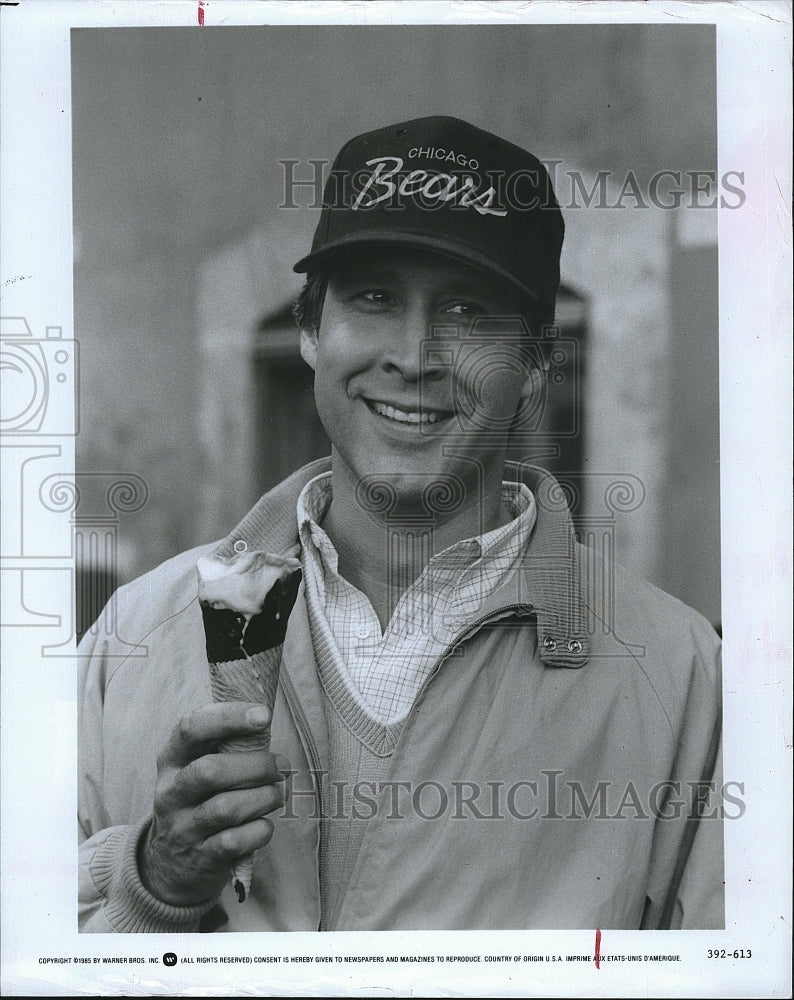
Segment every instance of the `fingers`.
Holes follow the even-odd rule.
[[[283,781],[282,771],[287,769],[285,760],[265,750],[247,753],[233,753],[229,752],[209,754],[192,761],[184,768],[173,772],[168,791],[183,803],[199,803],[220,791],[227,790],[251,788]]]
[[[218,702],[196,710],[180,720],[159,757],[152,822],[138,857],[139,874],[148,890],[159,899],[175,905],[186,905],[218,893],[228,877],[229,864],[265,845],[273,835],[273,824],[266,816],[283,806],[285,799],[284,774],[290,763],[265,749],[228,749],[218,752],[218,746],[233,741],[237,746],[268,729],[271,714],[263,706],[241,702]]]
[[[173,731],[164,749],[158,758],[158,766],[161,770],[182,767],[194,759],[207,753],[219,742],[237,737],[250,737],[265,730],[270,720],[270,714],[265,706],[242,702],[217,702],[195,710],[182,718]]]
[[[263,817],[259,817],[243,825],[232,828],[227,828],[208,838],[202,846],[208,857],[212,857],[217,864],[232,867],[237,861],[251,854],[268,843],[273,836],[274,828],[273,820]]]
[[[219,793],[206,801],[196,808],[193,819],[197,833],[207,839],[225,829],[233,829],[265,816],[283,806],[285,799],[283,784],[275,784],[266,787],[241,791],[230,791]]]
[[[256,754],[215,754],[199,760],[206,762],[193,769],[195,773],[207,772],[220,785],[217,793],[205,796],[200,783],[191,789],[199,801],[184,801],[175,791],[185,770],[169,771],[159,776],[155,790],[152,822],[138,860],[141,879],[152,894],[163,901],[177,905],[187,905],[219,892],[228,875],[228,863],[266,844],[272,835],[272,825],[262,818],[285,804],[286,791],[282,779],[262,784],[261,774],[281,777],[274,755],[263,752]],[[233,788],[223,786],[228,767],[216,765],[240,763],[246,781],[256,781],[251,787]],[[261,761],[258,780],[251,758]]]

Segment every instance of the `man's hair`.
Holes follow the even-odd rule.
[[[298,328],[316,334],[319,330],[323,306],[328,284],[328,267],[322,267],[307,273],[305,283],[293,305],[293,312]],[[541,335],[543,322],[532,302],[527,300],[522,317],[529,327],[531,338],[527,343],[534,365],[545,370],[547,366],[547,352]]]
[[[293,305],[293,313],[299,329],[316,333],[319,329],[321,315],[328,284],[328,273],[326,268],[321,268],[307,273],[305,283]]]

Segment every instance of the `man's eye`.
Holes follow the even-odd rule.
[[[442,308],[441,312],[447,315],[459,316],[461,317],[470,318],[483,311],[473,303],[469,302],[454,302]]]
[[[372,309],[380,309],[385,308],[391,305],[393,301],[393,296],[387,291],[380,289],[371,289],[356,293],[354,300],[365,308]]]

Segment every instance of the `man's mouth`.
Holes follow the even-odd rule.
[[[452,416],[451,411],[435,410],[426,408],[405,410],[383,402],[367,399],[365,401],[370,410],[382,417],[397,423],[412,425],[424,425],[436,423]]]

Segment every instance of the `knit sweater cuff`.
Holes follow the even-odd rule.
[[[177,933],[197,931],[201,917],[212,908],[216,901],[212,898],[191,906],[175,906],[162,902],[149,893],[141,881],[137,864],[138,847],[151,822],[151,816],[137,827],[127,827],[114,832],[97,851],[91,863],[91,870],[95,883],[107,900],[104,914],[114,931],[121,933]]]

